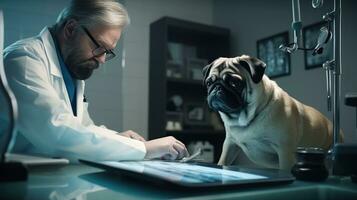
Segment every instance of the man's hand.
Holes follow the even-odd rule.
[[[165,137],[152,140],[144,142],[147,152],[145,158],[149,159],[156,158],[161,158],[173,160],[177,159],[181,159],[184,157],[189,155],[189,154],[184,144],[178,140],[171,136],[167,136],[169,137]]]
[[[126,131],[119,134],[122,136],[123,136],[133,139],[138,140],[144,142],[146,141],[144,138],[137,133],[131,130]]]

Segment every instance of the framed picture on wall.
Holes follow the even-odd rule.
[[[333,54],[332,41],[329,41],[328,43],[324,45],[322,54],[311,55],[313,51],[305,51],[305,69],[310,69],[322,67],[323,63],[329,60],[332,60]],[[303,30],[303,35],[304,47],[307,48],[313,48],[316,46],[320,32],[320,29],[325,26],[326,26],[327,29],[327,23],[323,21],[304,27]]]
[[[289,40],[289,34],[287,30],[286,32],[280,33],[257,41],[257,57],[263,61],[267,64],[267,69],[266,67],[265,73],[268,77],[273,78],[283,76],[290,75],[290,54],[284,52],[279,49],[280,44],[288,44]]]

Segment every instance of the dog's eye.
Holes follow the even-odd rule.
[[[212,85],[216,78],[217,77],[213,76],[212,77],[206,80],[206,86],[208,87]]]
[[[230,81],[229,84],[233,87],[237,87],[237,85],[234,81]]]

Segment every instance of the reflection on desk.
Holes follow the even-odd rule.
[[[97,169],[85,167],[78,165],[68,165],[70,166],[62,167],[55,166],[47,167],[43,167],[41,166],[29,169],[30,172],[28,182],[22,182],[0,183],[0,199],[54,199],[58,200],[81,199],[87,199],[85,194],[92,192],[103,190],[106,189],[97,185],[83,180],[77,177],[81,174],[86,173],[90,173],[98,171]]]
[[[308,182],[296,181],[292,184],[272,186],[271,185],[256,187],[244,187],[215,190],[216,189],[204,190],[177,190],[161,186],[159,187],[148,182],[140,182],[132,178],[125,177],[114,175],[92,167],[81,165],[70,165],[62,167],[41,167],[30,169],[29,180],[26,182],[14,182],[0,183],[0,199],[56,199],[60,200],[75,199],[87,200],[96,199],[167,199],[175,198],[184,199],[280,199],[312,199],[316,200],[323,199],[357,199],[357,184],[352,183],[349,177],[332,177],[324,182]],[[302,198],[301,194],[305,195]]]

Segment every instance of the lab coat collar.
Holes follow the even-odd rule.
[[[58,58],[54,41],[48,27],[46,27],[41,31],[40,35],[44,45],[45,51],[47,55],[49,63],[49,69],[51,74],[58,77],[62,77],[62,74],[60,70],[60,66]]]
[[[53,39],[49,29],[50,28],[46,27],[41,31],[40,36],[42,41],[45,49],[46,56],[47,58],[49,71],[51,75],[56,77],[59,81],[61,96],[62,94],[67,105],[71,108],[71,106],[70,99],[66,88],[62,72],[61,71],[60,63],[58,59],[56,47]]]
[[[68,106],[71,107],[71,106],[68,94],[66,90],[65,85],[60,67],[60,66],[54,41],[54,40],[47,26],[40,32],[40,36],[43,42],[45,50],[48,60],[49,64],[49,68],[51,75],[55,76],[62,79],[62,89],[63,95],[67,96],[66,97],[65,100]],[[81,121],[83,117],[83,101],[85,82],[81,80],[77,80],[77,116]]]

